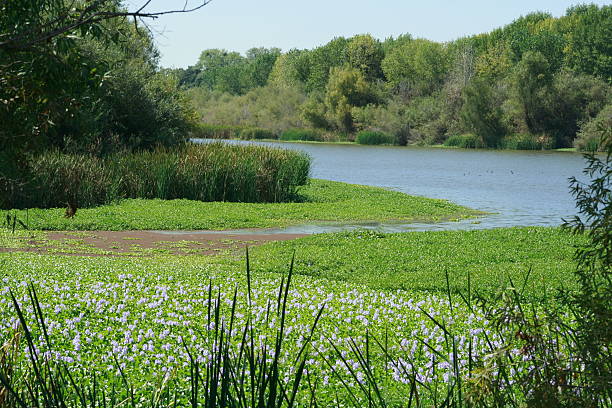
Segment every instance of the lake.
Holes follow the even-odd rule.
[[[477,224],[473,220],[432,225],[412,224],[365,225],[370,228],[380,228],[386,231],[398,231],[420,229],[444,229],[487,228],[517,226],[556,226],[562,224],[562,218],[568,218],[576,214],[574,201],[569,191],[568,177],[581,176],[585,162],[581,154],[570,152],[479,150],[386,146],[366,146],[347,144],[320,144],[230,141],[234,143],[255,143],[303,151],[309,154],[313,160],[311,176],[315,178],[384,187],[414,195],[446,199],[465,206],[491,213],[479,219]],[[338,229],[354,228],[358,226],[325,226],[296,226],[289,232],[320,232]]]

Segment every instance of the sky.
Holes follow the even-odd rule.
[[[195,64],[201,52],[206,49],[216,48],[242,52],[254,47],[277,47],[283,50],[311,48],[321,45],[338,36],[350,37],[356,34],[368,33],[381,40],[407,33],[413,36],[443,42],[469,35],[487,32],[507,24],[520,16],[536,11],[546,11],[557,17],[563,15],[569,6],[581,3],[580,0],[336,0],[310,0],[306,1],[284,0],[214,0],[195,12],[166,15],[159,18],[151,24],[161,56],[161,66],[169,68],[185,67]],[[152,0],[147,10],[151,11],[182,7],[184,0]],[[144,4],[145,0],[128,0],[131,9],[140,4]],[[591,2],[600,5],[610,4],[610,2],[596,0]],[[188,0],[194,6],[198,0]]]

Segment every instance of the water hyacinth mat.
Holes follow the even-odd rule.
[[[220,330],[231,340],[233,355],[237,358],[245,341],[261,351],[262,359],[269,364],[275,359],[275,342],[282,320],[282,349],[278,358],[281,376],[290,385],[297,366],[295,356],[304,355],[305,370],[316,384],[317,399],[331,401],[342,397],[348,388],[357,388],[367,375],[360,361],[367,354],[367,363],[387,395],[401,397],[410,392],[409,377],[414,374],[419,382],[430,387],[446,387],[454,367],[465,374],[471,363],[481,358],[497,339],[484,315],[469,308],[460,297],[422,291],[377,291],[362,286],[293,274],[288,291],[282,295],[288,277],[254,270],[249,275],[225,270],[222,266],[203,263],[196,257],[135,259],[91,258],[3,254],[0,258],[0,324],[2,345],[7,343],[21,327],[11,296],[12,292],[23,312],[39,355],[54,361],[61,361],[72,371],[95,375],[101,387],[108,387],[120,374],[129,380],[134,392],[146,399],[162,381],[173,381],[174,392],[181,390],[188,395],[191,357],[204,365],[210,362]],[[27,287],[35,289],[48,332],[51,348],[45,343],[44,334],[36,320]],[[18,364],[28,364],[24,343]],[[286,313],[282,313],[279,300],[286,295]],[[310,398],[306,385],[301,398]]]

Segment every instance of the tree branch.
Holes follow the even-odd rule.
[[[4,38],[0,43],[0,49],[26,50],[39,44],[47,42],[56,37],[65,34],[81,27],[90,25],[107,20],[121,17],[125,18],[130,17],[135,20],[155,19],[163,15],[192,12],[201,9],[213,0],[199,0],[195,6],[189,8],[189,1],[186,0],[182,8],[177,9],[154,11],[145,11],[153,0],[147,0],[134,11],[105,11],[99,10],[104,7],[105,0],[97,0],[79,10],[73,7],[59,11],[59,16],[48,22],[36,25],[27,31],[15,33],[0,33],[0,38]]]

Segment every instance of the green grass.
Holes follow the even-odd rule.
[[[197,230],[208,229],[212,230],[277,227],[321,221],[346,222],[399,220],[404,221],[435,221],[443,219],[457,219],[478,214],[478,212],[446,201],[412,196],[379,188],[312,179],[309,185],[301,187],[298,191],[302,198],[302,202],[284,203],[264,203],[206,202],[187,200],[129,199],[113,204],[87,209],[79,209],[73,219],[64,218],[64,209],[31,209],[28,216],[30,229],[39,230]],[[16,211],[18,218],[25,220],[25,211]]]
[[[517,284],[522,283],[527,273],[531,269],[529,286],[526,292],[536,296],[553,295],[558,288],[570,288],[574,286],[575,263],[573,259],[575,247],[582,239],[558,228],[534,227],[467,231],[442,231],[383,234],[366,231],[316,235],[296,240],[267,244],[252,250],[255,257],[264,260],[260,267],[266,270],[281,272],[292,253],[296,251],[296,272],[304,275],[365,285],[372,288],[394,290],[398,289],[442,292],[446,290],[446,270],[449,274],[451,289],[467,291],[468,273],[471,277],[471,290],[494,292],[509,285],[511,278]]]

